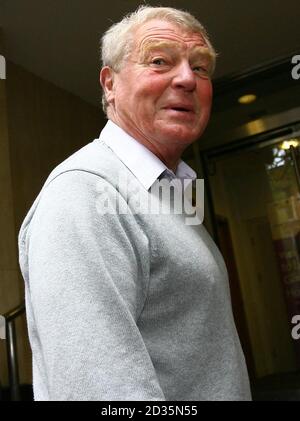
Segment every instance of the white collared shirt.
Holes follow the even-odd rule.
[[[188,165],[184,161],[180,160],[175,173],[171,170],[154,154],[150,150],[128,134],[121,128],[110,120],[108,120],[99,137],[118,157],[136,177],[147,191],[152,186],[155,181],[162,175],[170,180],[171,179],[178,178],[182,180],[186,179],[195,180],[197,176],[194,170]]]

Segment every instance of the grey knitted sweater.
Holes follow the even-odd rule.
[[[27,322],[33,357],[34,400],[250,400],[249,384],[244,358],[233,320],[226,268],[220,253],[203,225],[192,226],[185,224],[182,215],[112,214],[99,212],[104,191],[108,202],[117,196],[124,206],[130,207],[130,200],[126,201],[119,183],[120,175],[130,180],[129,196],[140,189],[139,182],[105,143],[97,139],[68,158],[51,173],[23,222],[19,235],[19,261],[25,284]],[[146,200],[150,193],[144,189],[142,200]]]

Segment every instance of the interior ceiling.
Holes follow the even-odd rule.
[[[117,21],[125,14],[135,9],[143,1],[127,0],[61,0],[57,1],[45,0],[0,0],[0,25],[2,29],[4,49],[6,59],[20,65],[31,72],[80,97],[93,104],[99,105],[100,93],[98,78],[100,64],[99,57],[99,37],[112,23]],[[238,73],[267,62],[296,53],[300,54],[300,0],[215,0],[191,0],[153,1],[149,0],[146,4],[176,7],[190,11],[207,27],[211,39],[219,55],[214,78],[226,76],[233,73]]]

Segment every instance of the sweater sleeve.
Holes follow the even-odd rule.
[[[105,214],[101,211],[105,199],[113,206],[117,192],[113,186],[98,176],[87,172],[75,170],[63,173],[53,180],[44,190],[28,230],[26,243],[28,259],[28,295],[31,307],[34,327],[31,333],[31,342],[36,368],[45,385],[50,400],[165,400],[153,364],[138,327],[137,322],[146,298],[149,279],[149,246],[147,238],[132,215]]]

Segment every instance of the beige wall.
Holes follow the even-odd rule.
[[[19,271],[17,249],[17,236],[22,221],[45,180],[52,169],[69,155],[97,137],[105,122],[101,109],[97,108],[43,80],[12,63],[7,62],[7,81],[0,81],[0,192],[1,196],[0,217],[1,236],[0,241],[0,314],[8,311],[22,300],[24,294],[23,287],[23,281]],[[26,322],[24,317],[17,322],[19,352],[20,374],[21,383],[31,383],[31,355],[27,337]],[[2,384],[8,384],[5,353],[5,341],[0,342],[0,380]]]
[[[101,110],[62,90],[15,65],[8,63],[7,68],[8,77],[7,82],[8,125],[10,144],[13,189],[16,194],[14,195],[16,220],[16,225],[19,226],[24,216],[48,175],[53,168],[72,153],[99,135],[104,122]]]
[[[4,313],[18,304],[21,299],[21,292],[19,286],[16,244],[16,231],[13,206],[13,196],[11,170],[7,110],[7,85],[6,80],[0,80],[0,195],[1,199],[0,214],[0,228],[1,232],[0,241],[0,314]],[[5,368],[5,341],[0,341],[0,376],[1,383],[5,383],[7,376]]]

